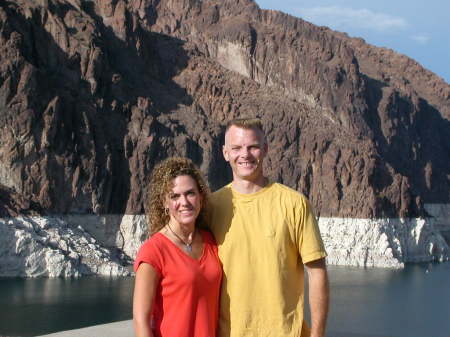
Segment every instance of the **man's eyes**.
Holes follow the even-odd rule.
[[[258,145],[252,145],[247,148],[249,149],[260,149],[260,146]],[[233,151],[237,151],[241,149],[241,147],[233,147],[231,148]]]
[[[257,149],[262,148],[258,145],[251,145],[247,148],[252,149]],[[242,148],[238,147],[232,147],[231,149],[234,151],[240,150]]]

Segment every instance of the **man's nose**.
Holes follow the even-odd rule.
[[[242,146],[240,155],[246,157],[250,155],[250,151],[249,148],[243,147]]]

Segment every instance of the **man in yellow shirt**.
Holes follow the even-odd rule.
[[[218,337],[324,337],[329,298],[329,288],[325,260],[326,255],[315,217],[307,200],[302,194],[281,184],[271,182],[264,176],[262,163],[268,148],[260,120],[254,119],[238,119],[230,122],[226,130],[223,154],[233,170],[233,181],[213,194],[211,199],[212,207],[211,227],[219,247],[219,256],[222,262],[224,271],[222,286]],[[309,300],[311,315],[311,329],[305,324],[303,315],[304,293],[304,265],[306,265],[309,288]]]

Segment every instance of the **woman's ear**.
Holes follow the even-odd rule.
[[[166,197],[164,203],[163,201],[164,213],[167,215],[169,215],[169,202],[167,196]]]

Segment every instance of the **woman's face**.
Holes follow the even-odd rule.
[[[166,202],[165,206],[169,209],[170,222],[174,225],[178,225],[185,227],[195,226],[195,222],[201,210],[202,197],[196,182],[190,175],[182,175],[175,178],[172,182],[173,186],[166,198]]]

